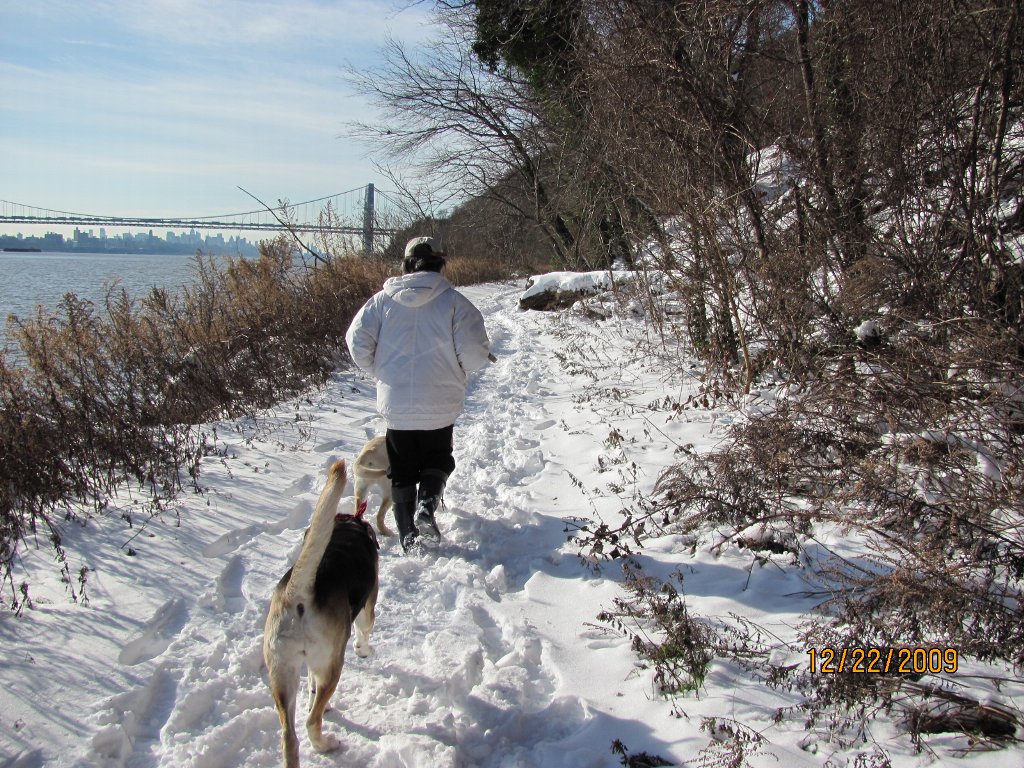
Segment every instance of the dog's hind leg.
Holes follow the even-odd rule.
[[[386,520],[386,515],[393,504],[389,488],[384,494],[381,504],[376,516],[376,527],[381,536],[393,536],[394,532],[387,527]],[[385,479],[385,483],[390,481]]]
[[[313,707],[316,700],[317,686],[316,676],[311,673],[308,674],[309,681],[308,688],[307,713],[312,710]],[[324,712],[329,712],[332,708],[328,702]]]
[[[299,744],[295,724],[295,716],[296,702],[299,685],[298,670],[292,669],[285,670],[283,674],[279,669],[271,669],[270,674],[270,685],[281,727],[282,749],[285,761],[285,768],[299,768]]]
[[[339,682],[344,661],[343,652],[326,672],[323,676],[317,675],[315,696],[306,721],[307,734],[315,750],[322,753],[338,749],[341,745],[340,740],[333,736],[323,732],[323,717],[329,705],[330,700]]]
[[[354,650],[359,657],[365,658],[372,654],[372,647],[368,641],[375,622],[375,605],[378,594],[378,586],[375,582],[364,606],[354,620],[355,633]]]

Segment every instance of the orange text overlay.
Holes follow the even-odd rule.
[[[810,672],[814,674],[898,674],[953,673],[958,671],[958,649],[948,647],[902,647],[896,648],[874,647],[823,647],[808,649]]]

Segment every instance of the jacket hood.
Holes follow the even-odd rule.
[[[436,272],[415,272],[386,280],[383,287],[384,293],[401,305],[414,308],[424,306],[448,289],[450,285],[444,276]]]

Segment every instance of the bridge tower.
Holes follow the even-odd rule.
[[[371,253],[373,249],[374,229],[374,213],[375,203],[374,198],[374,183],[369,183],[366,188],[364,203],[362,233],[363,249],[366,254]]]

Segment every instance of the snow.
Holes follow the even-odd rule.
[[[595,271],[591,272],[554,272],[529,278],[530,285],[522,293],[522,299],[545,293],[562,291],[566,292],[595,294],[606,289],[611,285],[612,279],[619,280],[631,280],[632,273],[621,271],[610,274],[606,271]]]
[[[880,335],[878,323],[874,320],[866,320],[858,325],[854,332],[858,340],[862,343],[868,343],[877,340]]]
[[[800,715],[773,724],[774,710],[797,703],[793,695],[768,691],[728,664],[714,663],[702,690],[668,701],[653,689],[653,670],[641,665],[627,638],[596,618],[623,595],[623,570],[617,562],[595,569],[567,539],[583,520],[614,520],[637,492],[649,492],[679,447],[708,451],[740,413],[708,409],[660,410],[648,404],[692,394],[690,378],[672,377],[637,351],[645,333],[642,323],[624,317],[597,323],[569,313],[520,312],[523,285],[493,284],[464,290],[483,311],[498,361],[473,379],[464,415],[456,426],[456,466],[438,522],[446,540],[431,553],[405,558],[394,538],[381,540],[381,592],[369,659],[350,653],[325,727],[344,743],[337,753],[315,754],[299,726],[303,766],[574,768],[621,765],[611,742],[689,766],[712,760],[724,730],[701,728],[707,716],[737,722],[762,734],[766,743],[747,759],[751,766],[845,766],[874,751],[874,744],[846,750],[819,733],[805,733]],[[254,419],[208,425],[211,450],[202,462],[201,493],[185,493],[158,516],[146,520],[129,496],[116,500],[116,511],[84,525],[68,522],[63,535],[74,575],[88,565],[87,604],[69,602],[44,541],[23,558],[34,607],[20,616],[1,613],[0,767],[257,768],[281,764],[278,721],[268,692],[261,650],[263,622],[272,588],[295,557],[327,469],[338,457],[351,461],[366,440],[384,429],[374,409],[373,383],[354,370],[342,370],[325,387]],[[679,571],[692,613],[712,617],[742,616],[788,639],[815,604],[791,555],[756,555],[728,541],[703,549],[669,536],[651,542],[636,559],[647,574],[664,579]],[[926,765],[1019,766],[1020,749],[975,754],[953,737],[935,738],[935,755],[914,753],[909,740],[884,720],[870,731],[897,768]],[[558,357],[567,346],[585,350],[591,343],[596,378],[567,370]],[[779,646],[775,660],[807,664],[803,648]],[[1010,703],[1015,691],[993,691],[993,702]],[[774,531],[751,529],[745,536],[770,540]],[[854,546],[837,531],[835,549]],[[134,516],[130,530],[116,512]]]

